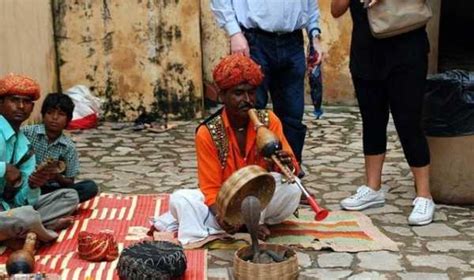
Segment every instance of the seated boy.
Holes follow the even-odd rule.
[[[38,165],[50,160],[63,160],[67,168],[61,173],[52,174],[53,179],[49,180],[47,184],[41,187],[42,194],[48,193],[61,188],[71,188],[77,191],[80,202],[86,201],[96,196],[98,192],[98,186],[93,180],[86,180],[75,183],[75,178],[79,171],[79,166],[78,155],[72,140],[63,134],[63,130],[65,129],[72,118],[74,108],[74,104],[69,96],[61,93],[51,93],[45,99],[42,106],[41,112],[43,120],[43,124],[24,126],[22,130],[32,144],[36,157],[36,162]]]

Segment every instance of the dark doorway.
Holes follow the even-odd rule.
[[[440,33],[439,34],[439,57],[438,72],[454,69],[461,69],[470,71],[474,71],[474,1],[470,0],[443,0],[441,4]]]

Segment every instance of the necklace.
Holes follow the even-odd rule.
[[[235,129],[239,132],[243,132],[245,128],[246,127],[243,127]]]

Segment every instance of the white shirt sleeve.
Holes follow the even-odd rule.
[[[220,27],[225,29],[228,35],[231,36],[242,31],[237,20],[236,14],[232,5],[232,0],[211,0],[211,9],[215,17],[217,22]]]

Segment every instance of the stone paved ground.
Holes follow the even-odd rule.
[[[411,204],[414,193],[412,178],[393,127],[390,124],[387,160],[384,169],[384,182],[388,200],[384,207],[364,211],[381,231],[399,244],[400,252],[389,252],[385,251],[352,253],[339,253],[328,251],[299,251],[298,256],[301,268],[300,279],[474,279],[474,230],[473,207],[437,206],[435,222],[430,225],[421,227],[411,227],[407,225],[407,217],[411,210]],[[111,130],[112,124],[105,124],[97,129],[73,135],[80,152],[82,168],[81,177],[94,179],[99,182],[103,191],[122,193],[140,193],[171,192],[180,188],[196,188],[196,165],[193,140],[194,131],[198,121],[180,123],[179,127],[168,132],[159,134],[132,131],[126,128],[120,131]],[[327,107],[323,120],[314,120],[308,109],[305,118],[309,127],[304,154],[304,161],[307,175],[303,180],[304,184],[316,194],[320,203],[331,210],[339,209],[338,201],[352,193],[363,181],[363,159],[361,149],[361,120],[355,107]],[[209,255],[209,267],[208,274],[210,279],[230,279],[228,275],[232,253],[227,251],[211,251]]]

